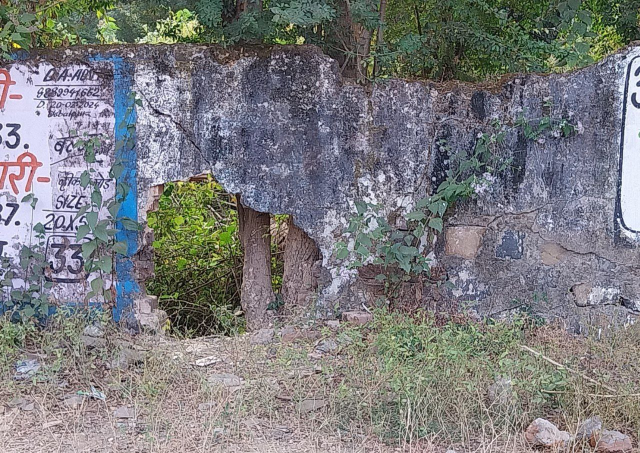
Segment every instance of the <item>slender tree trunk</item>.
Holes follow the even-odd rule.
[[[261,328],[265,322],[267,309],[274,297],[271,274],[271,260],[270,217],[268,213],[261,213],[243,205],[239,195],[237,195],[237,203],[240,241],[244,251],[243,276],[241,290],[241,305],[246,317],[247,326],[248,330],[255,330]]]
[[[314,241],[300,228],[295,225],[291,216],[288,222],[288,231],[286,239],[284,255],[284,269],[281,292],[285,306],[298,305],[307,305],[311,300],[314,293],[317,288],[317,281],[313,274],[313,269],[314,263],[320,258],[320,252]]]
[[[376,39],[376,45],[378,52],[383,51],[384,45],[384,27],[386,15],[386,10],[387,0],[380,0],[379,11],[379,25],[377,30]],[[374,62],[373,75],[374,78],[377,77],[380,71],[380,66],[379,57],[376,57]]]

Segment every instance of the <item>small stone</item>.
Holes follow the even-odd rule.
[[[322,354],[332,352],[338,349],[338,345],[336,341],[332,339],[323,339],[325,340],[321,340],[316,344],[315,351]]]
[[[576,434],[576,440],[590,440],[594,436],[596,436],[602,431],[603,425],[601,418],[598,416],[594,416],[583,421],[578,428]]]
[[[208,381],[210,384],[222,386],[226,388],[232,389],[236,389],[241,387],[245,380],[233,374],[227,373],[221,373],[219,374],[213,374],[208,377]]]
[[[342,317],[343,321],[358,325],[362,325],[367,323],[373,320],[373,316],[371,313],[358,311],[351,311],[342,313]]]
[[[61,425],[64,423],[60,420],[55,420],[51,421],[43,423],[42,428],[44,429],[48,429],[57,426]]]
[[[512,385],[511,379],[503,377],[497,379],[493,384],[489,386],[487,393],[489,403],[492,405],[506,406],[513,402],[515,396]]]
[[[32,402],[29,402],[19,408],[22,409],[20,410],[29,412],[34,410],[35,406],[36,405]]]
[[[322,358],[323,354],[319,352],[311,352],[307,354],[307,357],[312,360],[318,360]]]
[[[270,343],[273,341],[274,333],[274,329],[267,328],[261,329],[257,331],[252,335],[250,340],[251,344],[260,345],[265,345]]]
[[[217,405],[216,403],[212,402],[207,402],[205,403],[200,403],[198,406],[198,410],[202,412],[209,412],[211,409],[216,407]]]
[[[9,401],[8,406],[10,407],[17,408],[23,411],[33,411],[35,407],[35,406],[33,402],[22,397],[16,397]]]
[[[96,325],[92,324],[93,325],[88,325],[84,328],[83,333],[83,334],[87,336],[96,338],[100,338],[104,337],[104,330],[100,327]]]
[[[114,417],[120,419],[131,419],[135,418],[135,414],[134,410],[126,406],[119,406],[113,413]]]
[[[225,431],[224,428],[218,427],[219,428],[214,428],[213,433],[215,435],[219,436],[223,435]]]
[[[320,409],[328,404],[325,399],[305,399],[298,404],[298,410],[302,413],[306,413],[314,411]]]
[[[139,364],[144,363],[146,357],[143,352],[127,348],[123,348],[119,353],[110,363],[109,361],[109,367],[112,369],[127,370],[130,366]]]
[[[31,359],[29,360],[23,360],[16,362],[15,369],[16,367],[16,374],[14,375],[14,379],[19,380],[24,380],[29,379],[34,376],[41,367],[40,363],[35,359]]]
[[[329,329],[334,330],[338,330],[340,326],[340,321],[338,320],[328,320],[324,322],[326,323],[325,324]]]
[[[81,406],[85,400],[84,396],[79,395],[75,394],[70,394],[65,397],[63,401],[64,405],[70,408],[75,409]]]
[[[626,453],[632,451],[632,442],[630,437],[617,431],[604,430],[598,435],[593,435],[590,440],[591,447],[594,447],[596,452],[601,453]]]
[[[291,326],[285,326],[280,330],[279,334],[283,343],[290,343],[295,341],[301,338],[299,331],[295,327]]]
[[[206,367],[217,363],[222,362],[222,359],[218,357],[214,356],[209,356],[197,360],[195,361],[195,365],[201,367]]]
[[[528,443],[537,448],[552,448],[563,447],[569,443],[571,439],[571,437],[568,432],[559,430],[555,425],[547,420],[540,418],[533,421],[528,427],[525,432],[525,438]]]
[[[105,348],[107,344],[106,340],[103,338],[86,335],[81,335],[81,340],[86,347],[89,348]]]

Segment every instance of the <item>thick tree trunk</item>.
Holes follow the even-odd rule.
[[[236,15],[238,16],[243,13],[247,11],[252,11],[250,10],[258,11],[262,10],[263,4],[262,0],[236,0]]]
[[[238,194],[237,201],[240,240],[244,251],[243,275],[241,291],[241,305],[246,317],[247,329],[254,330],[261,328],[265,321],[268,304],[274,299],[274,293],[272,288],[271,267],[271,260],[270,217],[268,213],[261,213],[243,205]]]
[[[292,215],[289,219],[287,236],[285,245],[284,258],[284,269],[281,293],[285,306],[298,305],[307,305],[311,300],[317,288],[317,282],[313,272],[314,263],[319,259],[320,253],[318,248],[313,240],[301,229],[293,223]]]

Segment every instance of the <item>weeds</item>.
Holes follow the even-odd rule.
[[[378,310],[371,325],[357,327],[342,325],[338,331],[321,330],[324,337],[332,337],[339,346],[335,352],[313,358],[314,343],[304,339],[291,343],[276,342],[266,346],[251,346],[245,337],[177,341],[139,338],[148,351],[144,360],[127,368],[108,367],[126,340],[116,331],[106,331],[104,347],[87,347],[81,339],[85,325],[102,321],[87,315],[56,317],[48,327],[0,321],[0,343],[3,365],[1,395],[6,402],[18,394],[41,400],[48,415],[66,410],[59,401],[65,394],[94,386],[106,392],[108,407],[99,402],[88,403],[88,410],[106,417],[104,423],[117,427],[116,439],[134,439],[143,451],[195,451],[204,445],[229,450],[232,444],[251,445],[281,439],[315,442],[335,437],[358,444],[376,438],[378,452],[404,445],[465,446],[459,451],[528,451],[522,440],[523,429],[536,417],[548,418],[564,429],[574,433],[581,420],[599,414],[607,426],[637,437],[640,421],[638,325],[597,337],[575,337],[554,326],[541,326],[524,315],[511,322],[476,322],[460,317],[446,321],[424,313],[411,316]],[[15,360],[37,356],[44,367],[31,381],[13,381]],[[244,386],[234,391],[212,384],[211,374],[232,373],[244,379]],[[136,413],[134,428],[112,419],[113,407],[127,405]],[[212,355],[223,360],[210,367],[195,367],[195,359]],[[310,399],[323,401],[321,410],[302,411],[300,403]],[[522,348],[523,344],[571,369],[563,369]],[[612,388],[615,393],[584,379],[583,375]]]

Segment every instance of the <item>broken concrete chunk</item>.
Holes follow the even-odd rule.
[[[135,410],[126,406],[121,406],[114,410],[113,415],[115,418],[120,419],[131,419],[135,418]]]
[[[602,419],[598,416],[594,416],[583,421],[578,428],[576,434],[576,440],[590,440],[594,436],[598,435],[602,430],[603,426]]]
[[[342,313],[342,317],[343,321],[358,325],[363,325],[373,320],[373,316],[371,313],[359,311],[350,311]]]
[[[195,365],[201,367],[206,367],[217,363],[222,362],[222,359],[216,356],[210,356],[198,359],[195,361]]]
[[[592,447],[594,447],[597,453],[626,453],[631,452],[633,448],[631,438],[624,434],[617,431],[604,430],[599,435],[597,434],[593,435],[590,442]]]
[[[329,339],[320,340],[316,344],[315,348],[315,352],[322,354],[332,352],[338,350],[338,343],[334,340],[329,338]]]
[[[14,380],[24,380],[29,379],[37,373],[41,367],[40,363],[35,359],[31,359],[27,360],[23,360],[16,362],[15,369],[16,367],[16,372],[14,376]]]
[[[274,329],[268,328],[264,328],[266,329],[261,329],[253,333],[250,340],[251,344],[260,345],[264,345],[268,344],[272,342],[274,337]]]
[[[83,335],[96,338],[102,338],[104,335],[104,331],[100,326],[93,324],[86,326],[83,331]]]
[[[209,383],[215,385],[222,386],[226,388],[232,389],[241,387],[244,383],[244,379],[233,374],[227,373],[220,373],[218,374],[213,374],[207,377]]]
[[[328,404],[326,400],[322,399],[305,399],[298,404],[298,410],[302,413],[306,413],[314,411],[320,409],[324,407]]]
[[[559,448],[568,445],[571,440],[571,437],[569,433],[565,431],[561,431],[552,423],[547,420],[540,418],[533,421],[528,427],[525,432],[525,439],[530,445],[536,448]]]

